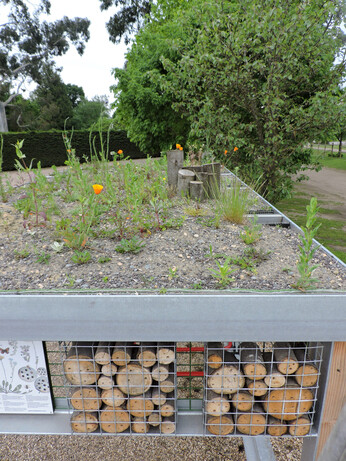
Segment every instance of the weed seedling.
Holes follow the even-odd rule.
[[[120,253],[139,253],[145,246],[145,244],[136,236],[135,236],[130,239],[122,239],[115,248],[115,252],[116,251]]]
[[[23,259],[27,258],[30,254],[30,252],[26,246],[25,248],[24,248],[20,250],[14,250],[14,254],[16,259]]]
[[[112,260],[111,259],[110,257],[102,256],[104,257],[100,257],[97,262],[101,264],[106,263]]]
[[[222,264],[217,261],[216,260],[217,269],[209,269],[211,273],[212,277],[216,279],[220,287],[224,288],[234,281],[234,279],[229,275],[236,271],[236,269],[230,266],[230,258],[227,258],[224,263],[225,264]]]
[[[41,253],[37,253],[37,257],[36,262],[42,264],[48,264],[50,260],[51,256],[50,254],[43,251]]]
[[[72,256],[71,259],[75,264],[84,264],[90,261],[91,257],[91,255],[89,251],[80,251],[76,250]]]
[[[171,268],[169,268],[169,272],[168,279],[171,280],[176,277],[177,277],[177,268],[175,267]]]
[[[312,277],[312,273],[319,265],[314,265],[310,266],[310,262],[312,259],[319,246],[313,246],[313,240],[320,226],[320,224],[314,227],[316,220],[316,215],[319,209],[317,206],[317,198],[312,197],[308,206],[306,206],[307,214],[306,226],[302,228],[304,235],[299,235],[303,245],[299,245],[300,255],[297,267],[299,274],[299,278],[296,283],[292,286],[302,291],[304,291],[310,288],[314,288],[318,280]]]
[[[243,240],[246,245],[249,245],[254,243],[258,241],[260,238],[262,234],[261,229],[262,228],[261,224],[258,224],[258,219],[257,215],[254,215],[253,219],[251,220],[249,225],[248,226],[244,226],[244,232],[240,234],[241,239]]]

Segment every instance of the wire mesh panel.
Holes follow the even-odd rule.
[[[303,436],[311,435],[313,427],[323,348],[322,344],[290,343],[264,343],[243,342],[236,347],[219,343],[207,343],[205,355],[205,387],[203,411],[205,433],[209,435],[224,436],[236,434],[282,436],[282,435]]]
[[[71,429],[73,433],[118,434],[153,434],[170,435],[176,432],[176,343],[110,342],[59,342],[60,359],[55,363],[50,360],[51,374],[54,392],[59,395],[63,389],[71,411]],[[62,373],[59,377],[58,364],[59,360],[62,368]],[[51,350],[48,355],[52,358]]]

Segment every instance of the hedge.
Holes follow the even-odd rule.
[[[22,150],[26,157],[27,165],[33,160],[33,167],[36,167],[38,161],[40,161],[42,167],[49,167],[53,165],[59,166],[64,165],[67,158],[67,154],[62,137],[63,131],[49,131],[45,132],[34,132],[2,133],[3,139],[3,161],[2,170],[7,171],[14,170],[16,157],[14,145],[18,140],[25,139]],[[109,150],[116,152],[121,149],[126,157],[133,159],[140,158],[145,158],[148,156],[140,151],[138,147],[128,139],[125,131],[111,131],[109,134]],[[90,141],[89,143],[90,131],[74,131],[72,138],[72,146],[75,150],[78,157],[83,163],[85,157],[90,158]],[[91,133],[98,153],[100,150],[100,137],[98,132]],[[107,138],[107,131],[102,134],[104,144]],[[158,152],[155,156],[160,156]]]

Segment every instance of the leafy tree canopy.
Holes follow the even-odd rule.
[[[239,167],[244,176],[256,178],[261,177],[268,198],[273,201],[289,195],[292,185],[291,177],[303,169],[311,166],[311,152],[303,147],[321,131],[330,129],[335,113],[345,102],[337,97],[338,87],[345,77],[345,48],[340,30],[340,23],[344,18],[345,2],[333,1],[269,0],[261,3],[250,0],[211,1],[191,6],[200,25],[196,40],[194,24],[190,30],[187,22],[184,26],[187,40],[180,43],[177,52],[182,56],[178,61],[163,57],[165,72],[161,73],[161,85],[165,93],[169,92],[174,109],[187,118],[191,125],[190,139],[205,145],[232,169]]]
[[[31,3],[20,0],[0,0],[0,4],[10,6],[8,21],[0,26],[0,93],[7,95],[0,104],[0,131],[6,131],[6,124],[4,118],[4,107],[10,103],[19,93],[20,86],[27,77],[38,84],[42,79],[42,68],[51,62],[55,56],[60,56],[66,53],[71,45],[75,46],[79,54],[83,53],[86,42],[89,38],[89,20],[80,18],[70,19],[66,17],[53,22],[41,21],[41,15],[50,13],[50,1],[42,0],[35,7]],[[15,82],[18,86],[16,91],[13,87]]]

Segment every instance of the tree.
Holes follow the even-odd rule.
[[[68,87],[62,80],[60,76],[52,66],[47,65],[42,68],[42,73],[39,85],[32,95],[33,100],[35,101],[40,110],[36,122],[36,128],[43,130],[55,129],[60,130],[64,129],[65,120],[72,117],[73,111],[73,106],[68,93]]]
[[[83,99],[74,109],[72,118],[69,123],[76,129],[89,129],[93,124],[97,123],[100,117],[109,118],[108,101],[106,96],[96,96],[91,100]]]
[[[153,21],[149,23],[137,34],[130,50],[126,56],[126,63],[124,69],[118,68],[114,70],[114,75],[117,82],[112,88],[115,95],[115,121],[126,130],[130,139],[138,145],[143,152],[150,153],[156,153],[168,149],[177,142],[184,144],[189,130],[189,124],[181,115],[172,109],[172,98],[171,94],[163,90],[160,83],[161,76],[170,79],[162,64],[161,57],[165,57],[175,64],[181,57],[177,46],[188,38],[185,26],[186,22],[195,21],[192,16],[178,9],[176,13],[178,19],[170,21],[165,19],[161,21]]]
[[[66,87],[67,93],[70,100],[73,108],[77,107],[85,98],[85,94],[83,88],[77,85],[73,84],[67,84]]]
[[[208,146],[210,150],[231,168],[239,167],[241,172],[248,176],[262,177],[267,197],[274,202],[290,194],[292,183],[291,177],[303,169],[312,167],[311,151],[303,147],[323,130],[328,130],[338,109],[336,91],[345,76],[345,47],[341,39],[340,26],[346,2],[327,1],[273,0],[258,2],[250,0],[219,1],[213,0],[204,4],[199,4],[195,11],[201,25],[196,41],[192,30],[186,30],[187,37],[193,37],[180,46],[181,59],[177,61],[163,60],[166,74],[162,73],[161,83],[166,92],[170,91],[173,107],[191,122],[190,138]],[[336,65],[334,58],[338,55],[340,59]]]
[[[0,131],[7,131],[7,125],[5,109],[20,93],[20,89],[24,82],[28,78],[35,82],[40,83],[42,76],[42,67],[52,62],[54,56],[60,56],[67,52],[71,44],[75,46],[79,54],[83,53],[86,41],[90,38],[88,28],[90,23],[88,19],[77,18],[71,19],[65,17],[59,20],[49,23],[40,19],[42,14],[50,14],[50,0],[41,0],[37,7],[31,8],[21,0],[0,0],[0,5],[10,5],[10,10],[7,23],[0,25],[0,93],[5,96],[0,103]],[[17,87],[14,89],[15,83]]]
[[[101,4],[101,10],[106,10],[113,5],[117,7],[119,6],[123,7],[111,18],[107,24],[107,29],[110,36],[110,40],[114,43],[119,43],[122,37],[124,40],[125,44],[129,44],[130,40],[131,34],[138,32],[144,23],[146,16],[150,14],[153,4],[153,0],[100,0]]]

